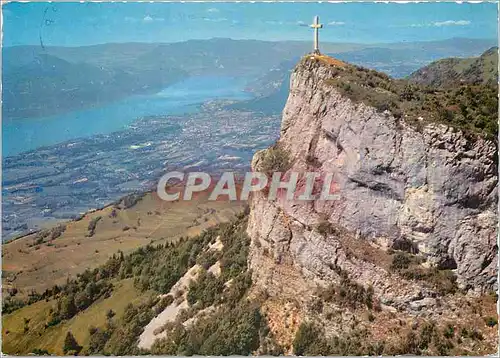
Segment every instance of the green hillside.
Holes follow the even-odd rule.
[[[479,58],[459,60],[453,59],[447,59],[437,62],[430,66],[428,70],[422,69],[420,75],[414,74],[410,79],[394,79],[383,73],[377,71],[346,63],[341,66],[335,66],[332,77],[326,80],[327,84],[336,87],[345,96],[356,102],[362,102],[374,107],[381,112],[390,111],[396,118],[400,118],[414,125],[419,131],[424,123],[442,123],[463,131],[472,138],[480,136],[496,141],[498,134],[498,87],[494,85],[496,73],[493,66],[496,62],[496,50],[491,49]],[[302,61],[319,61],[328,65],[328,56],[311,58],[307,56]],[[460,74],[455,69],[460,69]]]
[[[498,74],[498,47],[493,47],[476,58],[449,58],[440,60],[432,63],[420,69],[409,76],[409,80],[413,83],[438,87],[450,87],[459,84],[475,84],[496,85]]]
[[[137,347],[139,335],[152,318],[175,300],[184,298],[168,296],[160,298],[159,294],[167,294],[183,275],[193,266],[198,265],[201,271],[196,282],[191,282],[187,295],[188,307],[171,326],[164,327],[177,337],[175,341],[160,339],[150,348],[153,354],[184,355],[200,354],[205,355],[249,355],[261,345],[261,340],[272,341],[264,317],[260,314],[258,300],[247,298],[247,292],[252,282],[247,266],[249,239],[245,234],[247,216],[241,213],[235,221],[212,228],[191,239],[181,239],[178,243],[154,246],[149,245],[125,256],[121,254],[113,255],[106,264],[92,270],[87,270],[61,287],[56,286],[37,296],[34,303],[20,308],[4,306],[4,311],[14,309],[11,313],[5,314],[2,319],[3,352],[10,354],[48,353],[60,355],[64,352],[66,334],[71,332],[79,346],[73,350],[83,355],[135,355],[147,352]],[[185,327],[181,324],[207,307],[213,307],[214,311],[209,317],[197,319],[191,326]],[[207,270],[216,262],[220,263],[220,273],[216,276]],[[221,245],[220,251],[209,249],[219,241]]]

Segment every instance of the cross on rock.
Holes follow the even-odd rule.
[[[314,46],[313,53],[318,55],[320,54],[319,47],[319,32],[318,30],[323,27],[323,25],[319,23],[319,16],[315,16],[314,19],[314,23],[309,26],[314,29]]]

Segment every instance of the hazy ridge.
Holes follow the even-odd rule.
[[[254,40],[236,40],[217,38],[209,40],[190,40],[185,42],[160,44],[138,43],[105,44],[79,47],[61,47],[19,46],[3,48],[3,117],[9,119],[45,116],[103,104],[132,95],[155,92],[188,76],[219,74],[223,75],[260,77],[268,71],[300,56],[310,50],[310,43],[302,41],[269,42]],[[486,39],[455,39],[440,41],[379,44],[322,43],[322,50],[343,60],[378,69],[396,77],[401,77],[434,60],[445,57],[466,57],[477,56],[488,48],[495,45],[495,41]]]

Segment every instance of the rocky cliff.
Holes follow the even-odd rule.
[[[419,257],[421,270],[445,271],[455,276],[459,288],[468,293],[483,293],[496,288],[497,260],[497,151],[495,143],[479,137],[466,136],[463,132],[444,125],[427,122],[420,117],[421,125],[406,123],[404,115],[398,119],[390,113],[347,98],[330,82],[334,78],[341,78],[350,65],[329,58],[306,57],[297,66],[291,76],[290,93],[283,114],[279,146],[289,153],[292,163],[289,171],[333,173],[339,200],[310,202],[281,200],[267,201],[263,192],[252,197],[249,222],[247,231],[252,240],[250,263],[256,285],[265,289],[271,296],[292,297],[305,300],[315,288],[338,282],[342,272],[364,287],[372,287],[383,306],[413,311],[436,301],[440,296],[440,286],[396,274],[391,269],[391,250],[407,251]],[[266,151],[259,151],[254,157],[252,167],[258,171]]]

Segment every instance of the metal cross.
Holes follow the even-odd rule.
[[[319,47],[319,32],[318,30],[323,27],[323,25],[319,23],[319,16],[315,16],[314,19],[314,23],[309,26],[314,29],[314,46],[313,53],[316,54],[320,54]]]

